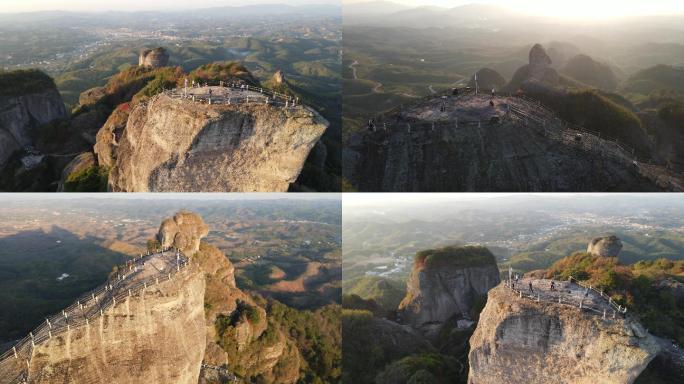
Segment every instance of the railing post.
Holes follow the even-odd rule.
[[[584,300],[580,300],[579,307],[579,309],[582,309],[583,301]]]
[[[606,318],[606,309],[603,310],[603,315],[602,319],[605,320]]]
[[[616,312],[617,311],[613,310],[613,319],[617,318],[616,317]]]
[[[16,349],[16,348],[17,347],[13,346],[14,357],[18,359],[18,355]]]

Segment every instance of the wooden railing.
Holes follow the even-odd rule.
[[[129,283],[130,277],[134,275],[142,264],[154,257],[165,257],[170,249],[164,249],[156,253],[143,255],[124,265],[119,266],[118,270],[124,273],[118,273],[97,289],[83,295],[75,302],[57,314],[49,317],[36,328],[12,347],[0,355],[0,373],[9,372],[16,370],[18,364],[22,367],[19,374],[12,378],[0,374],[0,384],[20,383],[27,379],[33,351],[37,345],[63,333],[85,326],[89,326],[92,321],[104,315],[107,310],[148,288],[173,279],[176,274],[182,273],[189,264],[189,260],[178,251],[164,270],[158,271],[154,274],[133,284]]]

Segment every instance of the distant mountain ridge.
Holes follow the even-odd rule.
[[[260,4],[256,5],[212,7],[183,10],[128,11],[116,10],[93,12],[54,10],[33,12],[11,13],[0,13],[0,23],[22,24],[44,22],[54,22],[75,18],[96,24],[98,20],[106,20],[115,16],[119,21],[134,20],[143,20],[150,17],[177,15],[186,18],[204,17],[215,18],[225,17],[234,18],[253,16],[261,17],[266,16],[288,15],[293,16],[298,15],[331,16],[337,17],[341,16],[341,7],[333,4],[310,4],[297,6],[282,4]]]

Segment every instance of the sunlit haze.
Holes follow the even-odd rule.
[[[340,4],[340,0],[197,0],[190,2],[178,0],[148,0],[144,1],[132,0],[103,1],[81,0],[2,0],[1,4],[0,13],[26,12],[59,10],[68,11],[106,11],[110,10],[117,11],[162,10],[175,10],[230,6],[238,6],[264,4],[285,4],[294,6],[312,4]]]
[[[397,0],[396,3],[412,6],[429,6],[454,7],[469,4],[487,4],[502,5],[517,11],[540,16],[547,16],[557,18],[584,19],[610,19],[619,17],[643,15],[684,14],[684,1],[680,0],[578,0],[568,1],[546,0]],[[367,0],[343,0],[343,4],[350,4],[367,2]]]

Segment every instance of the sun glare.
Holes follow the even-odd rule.
[[[506,3],[511,7],[527,13],[543,16],[565,19],[586,20],[608,20],[617,18],[641,15],[655,15],[677,13],[682,13],[684,9],[683,1],[675,0],[654,0],[650,1],[636,0],[574,0],[570,1],[554,0],[521,0],[518,6],[515,1]]]

